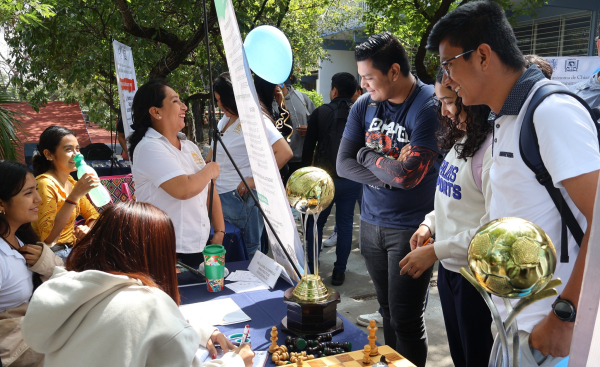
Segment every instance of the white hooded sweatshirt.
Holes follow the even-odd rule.
[[[70,272],[57,266],[52,277],[35,291],[22,324],[23,339],[34,350],[45,355],[45,367],[97,367],[103,366],[120,367],[165,366],[244,367],[244,362],[238,354],[228,353],[221,359],[203,363],[194,358],[199,345],[205,346],[210,336],[216,329],[210,326],[194,329],[183,317],[175,302],[165,293],[159,289],[145,286],[139,281],[125,276],[114,275],[99,271]]]

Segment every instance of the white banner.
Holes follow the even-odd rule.
[[[280,176],[270,142],[269,142],[264,124],[273,122],[264,119],[244,51],[243,44],[237,21],[231,0],[215,0],[215,4],[226,56],[242,127],[247,151],[259,200],[263,209],[295,266],[303,274],[303,268],[299,265],[304,262],[304,252]],[[282,276],[288,275],[296,281],[300,281],[290,262],[279,245],[269,226],[265,223],[269,236],[269,240],[274,258],[284,269]]]
[[[596,72],[600,69],[600,57],[596,56],[587,56],[585,57],[545,57],[546,61],[552,66],[553,70],[552,79],[561,82],[568,87],[570,87],[575,84],[586,81]]]
[[[137,84],[132,52],[130,47],[123,44],[113,39],[113,46],[116,76],[118,88],[121,113],[123,120],[124,129],[126,138],[130,135],[132,131],[131,127],[132,121],[132,112],[131,108],[134,96],[137,90]]]

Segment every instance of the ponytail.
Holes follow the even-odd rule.
[[[137,91],[134,97],[132,105],[132,118],[133,122],[132,126],[133,132],[128,139],[130,145],[129,156],[132,162],[133,162],[135,148],[143,138],[148,130],[152,125],[151,116],[149,111],[151,107],[161,108],[163,105],[163,101],[166,97],[165,88],[170,86],[164,79],[152,79],[141,86]]]

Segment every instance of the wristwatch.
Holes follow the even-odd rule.
[[[572,302],[568,301],[570,300],[562,299],[559,295],[553,304],[552,307],[554,313],[560,320],[568,322],[574,322],[576,318],[576,309]]]

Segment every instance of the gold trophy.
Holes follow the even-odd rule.
[[[482,226],[472,240],[468,252],[468,262],[471,273],[462,267],[460,272],[479,292],[492,312],[492,316],[498,330],[490,357],[489,367],[504,366],[502,367],[519,366],[520,347],[516,317],[525,307],[539,300],[559,295],[555,288],[563,283],[558,279],[552,279],[556,264],[556,253],[551,240],[541,228],[533,223],[519,218],[510,217],[497,219]],[[507,318],[503,321],[488,292],[502,298],[508,313]],[[521,299],[514,308],[508,299]],[[509,335],[513,337],[512,349],[509,343]]]
[[[330,205],[334,196],[334,187],[333,180],[327,172],[317,167],[305,167],[294,172],[290,177],[286,186],[286,194],[290,205],[302,214],[303,238],[305,252],[304,273],[299,283],[285,292],[284,301],[287,305],[287,316],[281,321],[284,328],[298,335],[316,335],[326,333],[336,333],[343,330],[343,323],[337,316],[337,305],[340,301],[340,294],[332,288],[326,287],[319,275],[318,266],[318,242],[317,219],[321,211]],[[307,227],[309,215],[313,216],[313,254],[314,274],[308,274],[308,254],[306,240]]]

